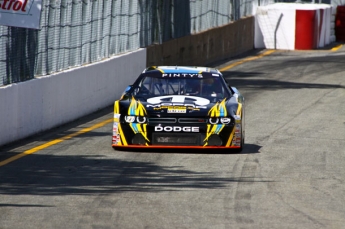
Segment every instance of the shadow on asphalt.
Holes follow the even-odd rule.
[[[253,154],[260,153],[259,150],[261,146],[254,144],[245,144],[243,148],[242,152],[236,152],[236,150],[232,149],[207,149],[209,148],[202,149],[182,148],[176,148],[178,149],[170,148],[147,148],[149,149],[141,148],[117,148],[113,150],[118,151],[123,151],[135,153],[135,152],[146,153],[161,153],[182,154]]]
[[[315,76],[315,80],[320,75],[326,75],[330,73],[334,74],[336,73],[343,74],[343,67],[345,64],[345,54],[342,53],[337,55],[321,56],[315,56],[300,58],[294,58],[292,59],[288,58],[284,61],[280,59],[276,60],[273,55],[266,57],[272,59],[259,59],[254,61],[266,61],[270,64],[260,65],[256,68],[253,65],[249,72],[245,69],[241,70],[231,70],[222,71],[225,78],[231,86],[236,86],[239,90],[254,89],[258,91],[263,90],[273,90],[296,89],[308,88],[323,89],[331,88],[336,89],[338,88],[345,89],[344,86],[337,84],[325,84],[298,82],[303,75]],[[283,71],[285,75],[281,75],[280,80],[275,80],[276,74],[282,74]],[[323,63],[327,62],[327,68],[325,68]],[[313,64],[313,68],[309,68],[307,67]]]
[[[20,162],[18,161],[0,168],[0,195],[93,195],[111,193],[134,192],[153,192],[176,191],[206,189],[212,189],[227,188],[230,182],[249,182],[237,177],[219,175],[219,171],[209,171],[203,172],[190,170],[184,166],[163,166],[149,162],[117,159],[101,156],[65,156],[33,154]],[[275,182],[269,180],[261,179],[256,179],[250,182]]]

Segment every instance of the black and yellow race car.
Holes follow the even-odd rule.
[[[144,70],[133,84],[127,87],[120,99],[114,102],[114,116],[112,146],[116,149],[124,147],[135,148],[216,148],[232,148],[239,153],[244,145],[244,98],[236,88],[228,85],[220,71],[214,68],[202,67],[167,66],[154,66]]]

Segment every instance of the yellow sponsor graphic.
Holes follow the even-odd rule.
[[[124,146],[128,145],[124,134],[122,128],[120,124],[119,124],[118,128],[120,135],[120,140],[118,145],[124,145]]]
[[[132,97],[130,105],[128,111],[128,115],[139,116],[143,116],[145,117],[147,113],[145,108],[139,100],[135,100],[135,99],[136,98]],[[146,123],[130,123],[130,126],[133,131],[135,134],[139,133],[144,137],[146,141],[150,141],[149,140],[147,137],[147,133],[146,129],[147,125]],[[147,142],[146,145],[148,145]]]
[[[226,117],[227,115],[226,105],[225,104],[226,98],[225,98],[220,102],[218,102],[209,110],[208,115],[209,117],[214,118],[222,117]],[[207,142],[210,136],[214,134],[218,135],[221,132],[225,125],[223,124],[207,124],[207,131],[206,136],[204,140],[204,146],[205,146],[209,143]]]
[[[139,100],[138,101],[133,97],[132,97],[130,105],[128,111],[128,115],[142,116],[146,116],[146,110],[144,106],[143,106]]]
[[[207,143],[209,137],[213,134],[217,134],[218,135],[224,127],[226,125],[222,124],[207,124],[207,132],[206,136],[204,140],[204,146],[207,146],[208,145],[208,141]]]
[[[227,112],[225,104],[226,97],[225,99],[223,99],[220,103],[218,102],[210,109],[208,114],[210,118],[211,117],[225,117],[227,116]]]
[[[167,113],[185,113],[187,112],[187,108],[183,106],[170,106],[168,107],[167,108]]]
[[[161,105],[163,106],[155,107],[154,106],[153,110],[163,110],[167,109],[167,113],[187,113],[187,109],[189,111],[200,111],[200,108],[196,108],[191,106],[175,106],[165,105]]]
[[[120,113],[119,110],[119,101],[115,101],[114,106],[114,114],[119,114]]]

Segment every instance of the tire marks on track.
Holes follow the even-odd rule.
[[[241,224],[253,224],[254,220],[251,218],[252,208],[251,210],[252,187],[254,183],[257,169],[258,169],[259,163],[258,159],[254,159],[252,155],[247,155],[240,172],[240,178],[237,185],[235,192],[235,198],[234,209],[235,219],[236,223]]]

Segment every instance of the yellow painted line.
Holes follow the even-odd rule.
[[[242,64],[246,62],[252,61],[260,58],[271,54],[277,50],[269,50],[259,55],[247,58],[244,59],[237,62],[231,64],[220,69],[218,70],[222,71],[225,71],[238,65]]]
[[[93,130],[101,127],[113,121],[113,118],[112,118],[96,124],[90,127],[88,127],[76,132],[65,136],[58,139],[56,139],[33,148],[25,151],[22,153],[16,155],[5,160],[0,162],[0,167],[19,159],[23,157],[34,153],[47,148],[51,146],[55,145],[64,141],[72,138],[85,133],[89,132]]]
[[[332,48],[331,51],[333,51],[333,52],[338,50],[342,47],[341,43],[340,45],[338,45]]]

